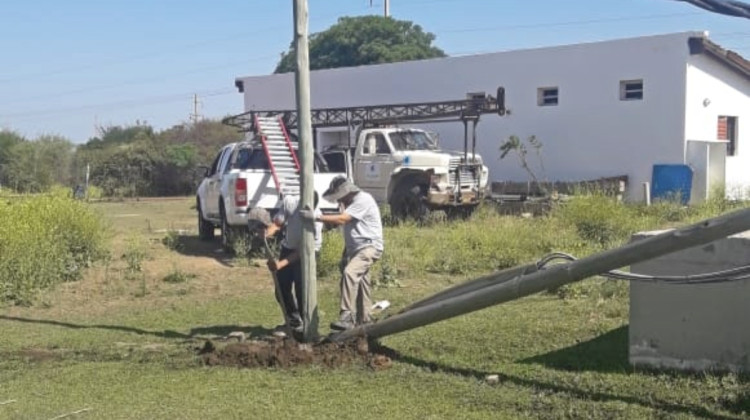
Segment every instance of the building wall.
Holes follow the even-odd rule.
[[[744,77],[705,55],[696,55],[689,58],[687,69],[686,112],[685,139],[690,140],[717,141],[717,121],[719,116],[738,116],[738,136],[735,156],[726,156],[726,182],[727,192],[731,195],[743,194],[747,196],[750,191],[750,82]],[[703,104],[707,98],[709,103]]]
[[[594,43],[350,68],[314,71],[311,76],[311,101],[314,108],[463,99],[467,92],[483,91],[494,94],[499,85],[506,87],[506,102],[512,113],[508,116],[484,115],[479,125],[477,150],[489,168],[491,180],[527,181],[529,177],[521,168],[515,155],[500,161],[498,147],[510,134],[525,138],[534,134],[543,145],[541,155],[544,171],[533,153],[528,157],[539,177],[551,180],[578,180],[620,175],[629,175],[629,199],[642,199],[642,182],[649,181],[653,163],[684,163],[685,106],[685,84],[689,37],[698,33],[682,33]],[[292,109],[294,105],[294,83],[292,74],[243,78],[246,110],[260,109]],[[459,122],[427,125],[437,132],[445,149],[463,149],[463,128]],[[631,79],[643,79],[645,92],[642,101],[620,101],[619,82]],[[559,87],[559,105],[542,107],[537,105],[537,89],[541,87]]]

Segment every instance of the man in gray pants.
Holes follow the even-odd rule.
[[[336,177],[322,196],[329,201],[338,201],[344,208],[340,214],[316,216],[315,220],[334,225],[343,225],[345,248],[344,260],[346,264],[342,274],[341,284],[340,313],[339,320],[331,324],[331,328],[337,330],[351,329],[357,324],[370,322],[371,293],[370,270],[373,264],[381,258],[384,248],[381,218],[378,205],[370,194],[361,190],[344,177]]]

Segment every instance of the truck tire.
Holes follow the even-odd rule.
[[[203,217],[200,200],[197,201],[198,219],[198,231],[199,239],[203,241],[209,241],[215,238],[215,227],[212,222],[206,221]]]
[[[446,209],[446,214],[449,220],[465,220],[469,219],[478,207],[478,205],[466,205],[468,206],[463,206]]]
[[[227,220],[225,210],[223,203],[220,203],[221,234],[221,245],[223,250],[228,253],[234,253],[234,241],[232,229]]]
[[[410,219],[414,219],[418,222],[426,221],[429,215],[429,209],[425,203],[424,199],[426,196],[425,192],[428,186],[407,180],[395,189],[392,197],[389,203],[392,215],[396,221],[402,221]]]

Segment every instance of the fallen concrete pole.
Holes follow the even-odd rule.
[[[421,300],[413,303],[402,309],[399,313],[404,313],[411,310],[454,297],[470,292],[511,280],[519,276],[530,274],[538,270],[536,264],[528,264],[528,265],[513,267],[488,275],[464,282],[439,292]]]
[[[510,280],[430,303],[393,316],[375,323],[363,325],[331,336],[332,341],[344,341],[355,337],[364,336],[375,338],[383,337],[423,326],[513,300],[556,287],[582,280],[589,277],[673,252],[708,243],[750,229],[750,209],[744,209],[711,219],[686,227],[670,231],[565,264],[558,264],[547,269],[514,278]]]

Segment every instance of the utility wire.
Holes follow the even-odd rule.
[[[750,278],[750,265],[746,265],[740,267],[724,270],[694,275],[674,276],[661,276],[637,274],[616,270],[609,271],[599,275],[607,278],[620,280],[646,282],[654,283],[659,282],[670,284],[698,284],[721,283],[737,281]],[[538,269],[543,269],[555,260],[577,261],[577,258],[570,254],[559,252],[546,255],[536,263]]]
[[[504,25],[488,27],[474,28],[466,28],[450,29],[435,31],[438,35],[442,33],[456,33],[479,32],[497,31],[536,28],[545,28],[566,26],[587,25],[591,24],[646,20],[661,19],[681,17],[701,15],[701,13],[695,12],[681,13],[650,15],[645,15],[626,17],[618,17],[584,20],[528,24],[516,25]]]
[[[678,1],[682,1],[706,10],[716,13],[731,16],[742,17],[750,19],[750,3],[733,0],[675,0]]]
[[[0,114],[0,117],[22,119],[24,118],[68,113],[93,109],[125,108],[165,103],[185,101],[193,98],[193,94],[203,97],[223,96],[231,94],[237,94],[235,88],[225,88],[223,89],[181,93],[137,99],[133,99],[113,102],[100,104],[86,105],[76,107],[64,108],[53,108],[8,114]]]
[[[212,66],[199,68],[184,72],[176,73],[172,73],[154,77],[135,79],[114,84],[103,85],[66,91],[47,94],[29,97],[14,101],[8,101],[11,103],[20,103],[42,99],[52,99],[77,94],[110,89],[124,86],[144,84],[163,81],[175,77],[202,73],[213,70],[229,68],[255,61],[268,59],[277,57],[277,54],[255,57],[249,59]]]
[[[42,77],[47,78],[51,76],[84,70],[88,70],[136,61],[148,58],[159,57],[166,55],[179,54],[183,54],[185,49],[191,50],[199,46],[215,44],[221,42],[239,39],[244,39],[254,35],[266,34],[272,30],[278,29],[279,25],[262,28],[249,32],[240,33],[230,36],[201,41],[193,43],[172,47],[168,50],[161,50],[125,57],[121,59],[110,60],[102,62],[95,62],[77,66],[36,73],[0,78],[0,84],[33,79]],[[311,16],[310,21],[314,22],[342,15],[338,13],[322,16]],[[354,15],[362,13],[369,9],[360,9],[348,13]]]
[[[568,26],[583,25],[624,21],[634,21],[699,15],[702,13],[679,13],[675,14],[643,15],[620,18],[607,18],[601,19],[543,23],[520,25],[507,25],[479,28],[452,29],[439,31],[435,31],[441,33],[486,32],[531,28]],[[107,89],[122,86],[153,82],[162,80],[170,75],[158,76],[160,77],[133,80],[110,85],[104,85],[67,91],[52,93],[31,97],[27,97],[15,102],[23,102],[41,99],[45,99],[56,98],[69,95]],[[228,67],[244,63],[240,61],[223,65],[208,67],[180,73],[175,75],[182,75],[198,73],[209,70]],[[277,57],[277,54],[260,57],[255,57],[248,61],[253,61]],[[151,53],[140,57],[152,56],[157,54]],[[254,34],[262,32],[262,30],[249,33]],[[11,80],[11,79],[0,80],[0,83]],[[97,67],[95,66],[90,66],[86,68]],[[467,53],[457,53],[464,55]]]

